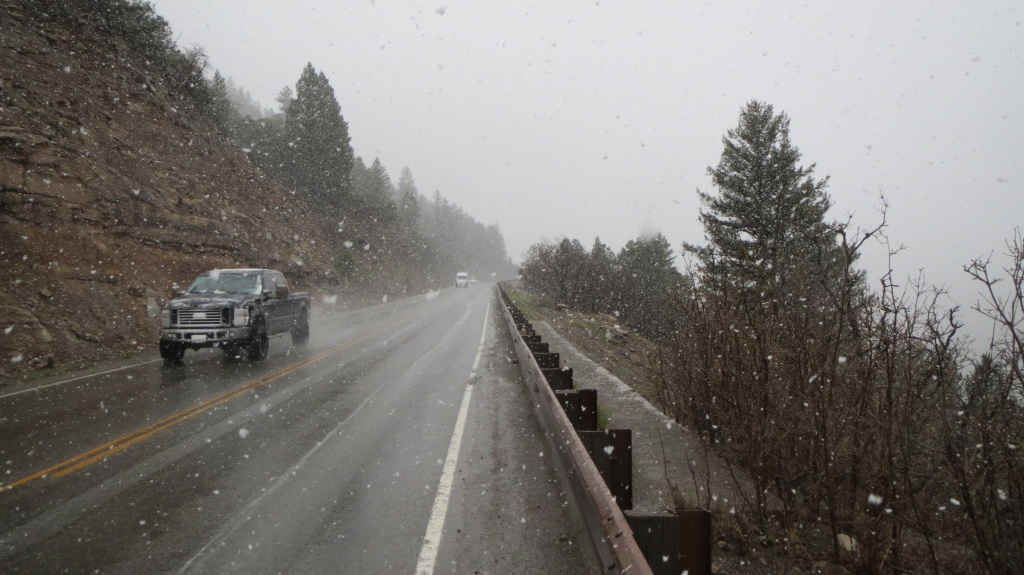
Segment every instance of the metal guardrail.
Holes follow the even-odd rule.
[[[619,505],[625,502],[621,496],[617,501],[569,417],[554,387],[565,389],[572,387],[571,370],[560,370],[558,353],[551,353],[533,332],[532,327],[499,287],[502,311],[514,342],[522,376],[536,398],[535,408],[547,432],[547,437],[562,467],[589,534],[593,548],[605,573],[637,575],[654,575],[634,537],[633,532]],[[623,438],[612,438],[611,433],[591,431],[589,441],[599,441],[601,452],[611,455],[615,451],[604,448]],[[594,404],[588,411],[596,416],[596,393]],[[584,401],[578,396],[574,399],[566,399],[570,403]],[[621,474],[609,470],[608,475],[620,477],[621,484]],[[607,436],[599,440],[595,439],[598,433]],[[630,492],[632,486],[626,485],[625,490]]]

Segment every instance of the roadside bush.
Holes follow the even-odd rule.
[[[916,283],[902,289],[886,275],[877,294],[859,288],[848,270],[845,287],[822,294],[793,292],[795,299],[766,315],[743,313],[733,292],[697,290],[675,301],[674,312],[688,328],[678,331],[653,369],[658,399],[667,412],[699,433],[707,446],[746,471],[752,483],[745,501],[746,511],[764,532],[810,522],[825,522],[833,532],[832,560],[849,563],[865,574],[909,571],[1015,573],[1024,571],[1023,461],[1020,449],[1024,427],[1024,352],[1024,299],[1024,248],[1019,236],[1011,243],[1005,277],[993,277],[989,261],[976,261],[966,269],[988,292],[987,303],[977,309],[994,320],[996,337],[990,353],[971,360],[964,338],[959,336],[958,308],[944,308],[945,293]],[[856,553],[841,550],[840,533],[857,541]]]

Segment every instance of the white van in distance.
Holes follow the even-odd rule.
[[[455,288],[464,287],[468,288],[469,282],[469,277],[468,273],[464,272],[457,272],[455,278]]]

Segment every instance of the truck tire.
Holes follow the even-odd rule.
[[[251,361],[262,361],[266,359],[269,353],[269,338],[265,324],[261,323],[254,328],[253,336],[247,347],[247,358]]]
[[[227,345],[223,347],[223,360],[226,362],[236,362],[241,356],[241,351],[238,345]]]
[[[184,356],[186,350],[182,345],[167,341],[162,340],[159,345],[160,355],[165,362],[170,363],[180,363]]]
[[[293,345],[301,345],[308,342],[310,334],[309,322],[307,313],[304,309],[301,313],[299,318],[293,327],[291,333],[292,341]]]

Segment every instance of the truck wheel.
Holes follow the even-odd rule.
[[[179,344],[167,341],[161,341],[159,347],[161,357],[168,363],[180,363],[182,360],[186,351],[184,347]]]
[[[226,362],[233,362],[237,361],[240,357],[241,351],[237,345],[227,345],[223,347],[223,360]]]
[[[295,345],[301,345],[307,343],[309,339],[310,333],[309,323],[307,313],[303,309],[298,320],[291,331],[292,343]]]
[[[267,358],[269,351],[269,337],[267,333],[265,324],[262,323],[254,328],[254,335],[247,348],[247,356],[250,361],[262,361]]]

